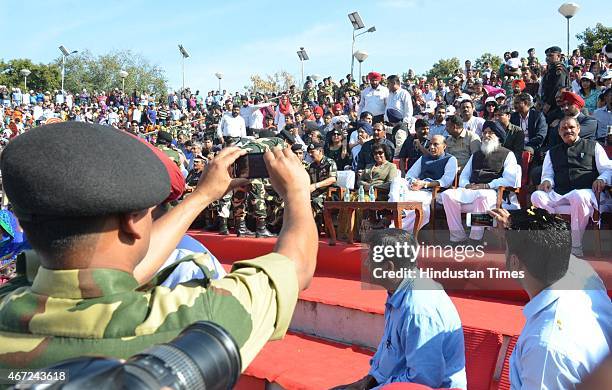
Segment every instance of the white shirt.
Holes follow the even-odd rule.
[[[263,121],[264,117],[260,110],[261,108],[271,106],[273,103],[263,103],[256,105],[242,106],[240,109],[240,115],[245,121],[245,125],[250,128],[257,129],[263,129]]]
[[[505,158],[502,176],[487,183],[491,189],[496,189],[500,186],[513,187],[517,188],[520,187],[521,179],[521,168],[517,163],[514,153],[510,152]],[[465,167],[461,173],[459,180],[459,187],[463,188],[470,183],[470,179],[472,172],[472,164],[473,154],[466,164]]]
[[[484,119],[476,116],[472,116],[467,122],[463,122],[463,128],[473,132],[479,136],[480,137],[482,137],[482,128],[485,121]]]
[[[442,177],[437,180],[442,188],[446,188],[450,187],[453,183],[457,173],[458,165],[457,159],[452,155],[447,162],[445,166],[444,173]],[[418,179],[421,172],[421,163],[422,157],[420,157],[411,167],[406,174],[406,178]]]
[[[140,123],[141,119],[142,113],[138,108],[135,108],[132,112],[132,121],[136,121],[136,122]]]
[[[379,85],[375,90],[370,86],[364,89],[361,94],[359,113],[360,116],[362,112],[366,111],[370,112],[374,116],[376,116],[385,114],[386,103],[389,95],[389,90],[385,86]]]
[[[423,94],[423,96],[426,102],[435,100],[436,95],[436,91],[434,90],[428,90],[427,92]]]
[[[597,169],[600,174],[598,179],[604,180],[607,184],[612,184],[607,179],[607,175],[605,171],[612,169],[612,161],[608,158],[606,153],[603,147],[599,143],[595,143],[595,160]],[[548,151],[545,156],[542,171],[541,182],[548,181],[550,182],[552,187],[554,188],[554,174],[552,162],[550,156],[550,151]]]
[[[233,117],[231,113],[225,113],[222,117],[219,124],[217,132],[218,136],[223,137],[246,137],[246,127],[244,119],[240,115]]]
[[[58,93],[55,97],[56,104],[63,104],[64,102],[64,95],[62,93]]]
[[[510,358],[510,373],[511,389],[570,389],[585,379],[610,352],[610,346],[606,338],[606,332],[610,329],[603,329],[597,319],[597,315],[608,315],[612,309],[609,299],[603,313],[594,310],[592,298],[587,290],[565,290],[556,284],[563,281],[563,277],[560,281],[545,289],[530,300],[523,309],[526,322]]]
[[[388,119],[386,116],[386,111],[391,108],[399,110],[402,114],[404,122],[407,122],[408,118],[412,117],[413,113],[412,99],[408,91],[401,88],[395,92],[389,92],[386,105],[385,112],[385,118]]]
[[[43,108],[39,105],[38,104],[34,106],[33,111],[33,118],[35,121],[40,120],[43,115]]]
[[[578,94],[580,93],[581,86],[577,80],[573,80],[571,84],[572,92]]]

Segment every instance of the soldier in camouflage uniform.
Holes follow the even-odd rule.
[[[171,189],[168,171],[155,153],[140,141],[118,130],[93,124],[66,122],[33,129],[13,141],[3,152],[1,159],[4,187],[36,255],[21,257],[19,276],[0,288],[0,368],[40,368],[85,354],[104,355],[117,358],[127,358],[155,344],[169,341],[191,323],[203,320],[213,321],[226,329],[238,344],[244,370],[269,338],[281,338],[288,328],[299,290],[307,287],[315,267],[317,236],[312,218],[301,211],[307,204],[308,178],[296,158],[279,151],[268,155],[268,169],[278,185],[277,189],[291,206],[287,211],[287,224],[278,240],[274,253],[255,259],[235,263],[228,277],[218,280],[204,279],[179,284],[172,289],[159,285],[176,266],[154,275],[180,241],[192,221],[209,202],[245,180],[230,178],[227,172],[242,151],[236,148],[226,148],[208,165],[197,189],[161,220],[153,221],[152,209],[166,198]],[[181,260],[195,263],[206,276],[211,273],[202,255],[196,254]]]
[[[172,134],[166,131],[159,131],[157,136],[156,147],[162,151],[174,162],[175,162],[177,166],[181,167],[181,158],[179,152],[170,147],[172,143],[173,139]]]
[[[308,168],[311,184],[310,190],[311,192],[311,202],[313,213],[319,226],[322,221],[323,204],[326,198],[327,188],[336,182],[337,174],[337,170],[336,163],[331,159],[324,155],[324,148],[323,144],[310,144],[307,150],[313,161]]]
[[[305,103],[311,104],[312,103],[317,103],[317,91],[315,87],[314,88],[313,83],[310,79],[306,83],[306,84],[302,93],[302,104]]]
[[[295,90],[295,85],[291,85],[290,89],[289,90],[289,100],[291,104],[295,111],[296,110],[300,108],[302,104],[302,100],[300,92]]]
[[[359,96],[360,96],[361,92],[358,85],[355,82],[353,78],[350,74],[347,74],[347,81],[344,86],[344,89],[341,96],[344,96],[344,92],[348,92],[350,97]]]
[[[267,189],[271,189],[271,185],[268,179],[252,179],[250,185],[235,189],[231,201],[233,209],[237,237],[244,236],[262,238],[276,236],[267,229],[268,209],[267,200],[273,203],[270,208],[272,212],[271,219],[275,220],[283,206],[277,194],[273,194],[268,195]],[[251,153],[256,153],[265,152],[275,147],[285,147],[284,141],[270,133],[261,130],[259,138],[255,140],[243,139],[236,144],[243,149],[247,149]],[[256,221],[256,232],[251,232],[246,225],[246,213],[249,206]]]

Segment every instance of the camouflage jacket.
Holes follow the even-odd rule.
[[[179,152],[167,146],[163,145],[156,145],[156,147],[166,154],[176,165],[180,167],[181,165],[181,160]]]
[[[255,259],[234,263],[232,272],[222,279],[211,281],[207,278],[183,283],[171,289],[160,285],[179,263],[166,268],[145,285],[139,286],[132,274],[114,269],[92,269],[52,270],[41,267],[35,269],[35,277],[19,276],[0,289],[0,368],[33,368],[44,367],[69,358],[87,355],[100,355],[121,358],[127,358],[155,344],[169,341],[188,325],[199,320],[214,321],[223,327],[233,336],[240,348],[243,371],[270,338],[281,338],[287,330],[297,299],[298,285],[293,262],[280,254],[272,253]],[[206,275],[210,275],[204,256],[198,253],[180,261],[193,261]]]

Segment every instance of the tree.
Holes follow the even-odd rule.
[[[576,38],[582,42],[578,46],[584,58],[592,58],[593,55],[600,52],[604,45],[612,42],[612,28],[607,27],[598,22],[594,28],[588,28],[583,32],[576,35]]]
[[[484,69],[484,63],[487,62],[490,64],[492,69],[495,70],[499,69],[502,63],[502,58],[496,55],[487,52],[482,54],[479,58],[475,60],[474,67],[475,69],[480,70]]]
[[[125,80],[125,90],[128,94],[132,91],[151,93],[157,97],[163,97],[167,91],[167,81],[163,70],[158,66],[152,64],[140,54],[133,53],[129,50],[123,51],[117,51],[95,57],[88,50],[68,57],[66,61],[65,90],[76,92],[85,88],[90,92],[94,90],[107,92],[115,88],[122,89],[122,80],[119,73],[122,70],[128,71],[128,75]],[[61,57],[55,62],[61,67]]]
[[[20,73],[22,69],[27,69],[31,72],[27,79],[27,89],[30,90],[43,91],[60,89],[60,69],[53,65],[41,64],[34,64],[30,59],[13,59],[7,62],[0,61],[0,85],[5,85],[9,87],[18,87],[24,90],[24,78]]]
[[[251,94],[258,93],[270,94],[288,90],[291,85],[295,83],[293,76],[286,71],[282,70],[270,75],[266,75],[265,78],[257,74],[251,75],[250,79],[252,85],[247,88]]]
[[[435,77],[441,79],[447,79],[453,76],[458,69],[460,69],[460,62],[458,58],[454,57],[449,59],[441,59],[433,65],[432,69],[429,70],[426,74],[428,78]]]

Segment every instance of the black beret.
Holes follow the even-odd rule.
[[[323,149],[324,147],[325,146],[321,143],[312,143],[308,145],[307,150],[307,151],[311,151],[317,149]]]
[[[292,133],[285,129],[278,133],[280,134],[278,136],[283,139],[287,141],[288,143],[292,145],[295,144],[296,141],[294,136]]]
[[[561,53],[562,51],[562,49],[560,47],[556,46],[552,46],[545,50],[545,54],[554,53]]]
[[[141,210],[162,203],[170,192],[170,179],[164,164],[150,148],[133,136],[110,127],[79,122],[63,122],[35,128],[14,139],[3,151],[0,161],[4,188],[19,219],[29,221],[50,218],[100,216]]]
[[[303,150],[303,148],[301,144],[296,144],[298,143],[291,145],[291,149],[294,153],[295,152],[302,150]]]
[[[161,130],[161,131],[158,132],[158,136],[157,137],[158,141],[162,140],[168,143],[172,143],[173,139],[173,138],[172,134],[166,131]]]

